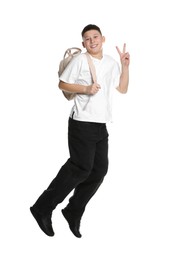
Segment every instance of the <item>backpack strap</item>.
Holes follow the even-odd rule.
[[[87,51],[85,54],[86,55],[89,66],[93,81],[93,83],[97,83],[97,80],[95,67],[89,54],[88,53]]]

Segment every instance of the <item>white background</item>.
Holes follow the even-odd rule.
[[[170,156],[171,152],[170,123],[171,100],[170,64],[171,60],[170,49],[170,27],[171,23],[169,1],[143,1],[127,0],[114,1],[108,0],[104,1],[90,0],[84,1],[26,0],[2,0],[0,4],[0,122],[0,210],[1,260],[13,259],[24,260],[36,259],[85,260],[89,259],[134,260],[171,260],[171,211],[170,207],[171,195],[171,173]],[[110,147],[109,154],[110,164],[109,171],[104,183],[88,205],[82,221],[81,228],[82,238],[78,239],[73,236],[61,214],[61,209],[68,203],[68,198],[56,208],[53,214],[53,225],[56,234],[52,239],[43,234],[29,212],[29,208],[56,175],[59,169],[68,157],[67,136],[67,122],[69,113],[73,103],[66,101],[57,86],[58,79],[57,75],[58,65],[66,48],[74,46],[81,47],[81,31],[88,23],[95,23],[100,27],[106,39],[104,46],[104,52],[111,55],[119,61],[115,46],[122,48],[124,42],[128,43],[127,48],[131,55],[129,91],[125,96],[114,91],[114,122],[108,126],[110,137]]]

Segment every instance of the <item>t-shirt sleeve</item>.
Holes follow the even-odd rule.
[[[117,61],[116,64],[114,71],[115,70],[114,74],[115,73],[114,87],[117,88],[119,85],[121,70],[120,72],[120,67],[118,63]]]
[[[71,61],[67,66],[59,78],[60,80],[70,84],[72,84],[76,83],[76,82],[78,78],[80,67],[80,61],[79,57],[74,57]]]

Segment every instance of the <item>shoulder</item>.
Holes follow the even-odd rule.
[[[103,57],[104,61],[103,61],[104,63],[104,65],[107,69],[108,67],[108,70],[112,71],[115,75],[119,75],[120,73],[120,66],[119,64],[112,56],[108,55],[105,54]]]
[[[72,57],[72,58],[63,71],[60,78],[62,79],[64,76],[73,75],[78,75],[81,71],[86,69],[86,55],[85,55],[82,53],[79,54]]]
[[[104,62],[105,62],[112,65],[118,66],[119,65],[117,61],[111,56],[107,54],[104,54],[103,56]]]
[[[70,63],[70,66],[80,66],[85,63],[86,59],[86,57],[84,53],[81,53],[73,57]]]
[[[81,53],[73,57],[73,61],[78,62],[83,62],[86,58],[86,57],[85,53]]]

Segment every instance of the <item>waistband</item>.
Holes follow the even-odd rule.
[[[76,120],[70,117],[69,116],[69,121],[74,123],[75,121],[75,123],[84,124],[96,125],[103,126],[107,124],[105,123],[96,122],[82,121]]]

